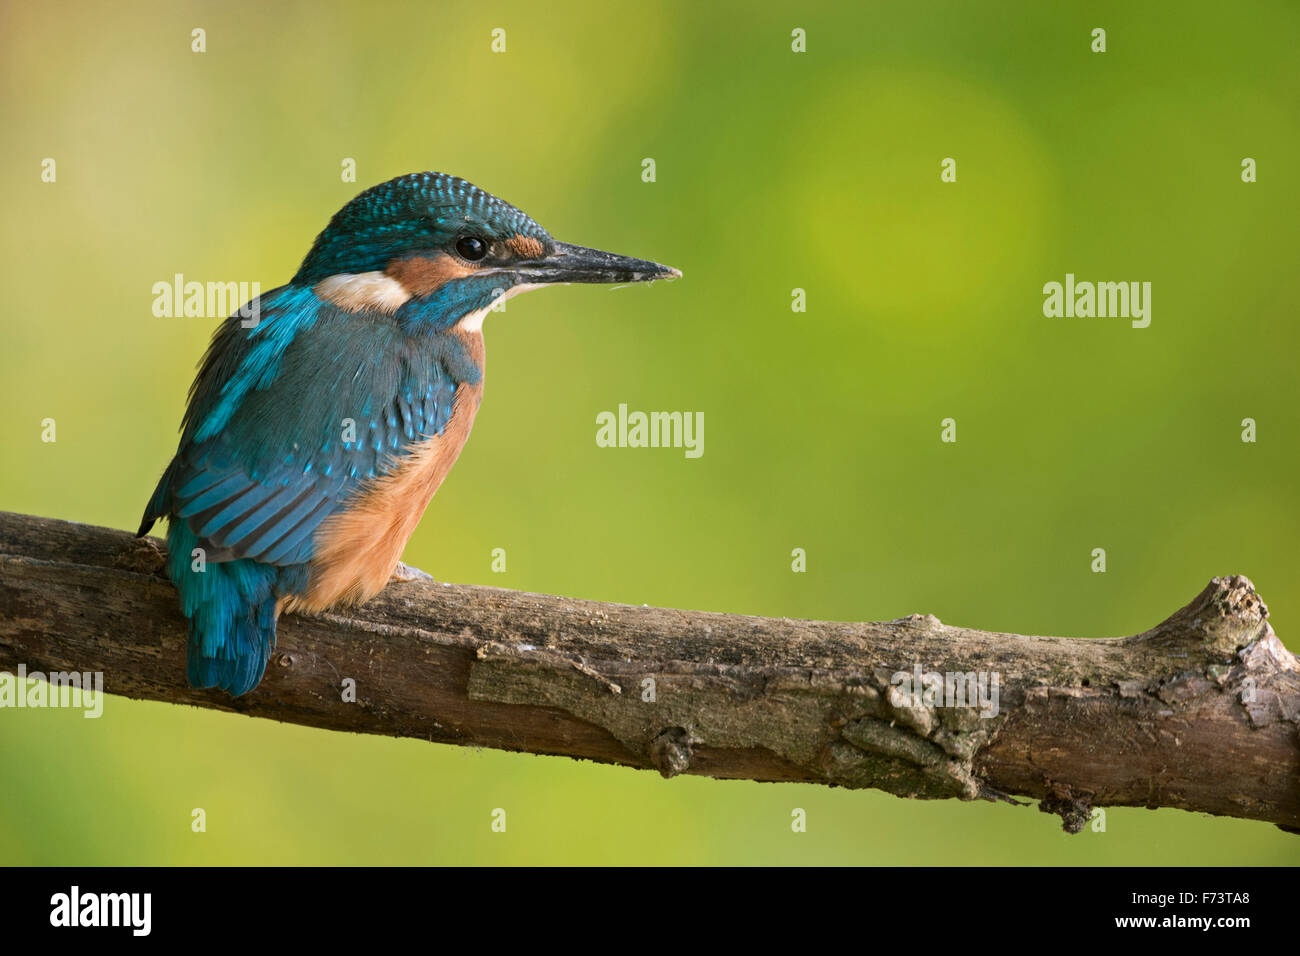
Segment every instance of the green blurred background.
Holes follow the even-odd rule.
[[[179,272],[195,280],[286,282],[328,216],[362,188],[412,170],[450,170],[523,207],[558,237],[680,266],[684,281],[625,289],[570,287],[516,300],[488,321],[488,390],[472,441],[411,542],[405,558],[439,578],[629,603],[854,621],[931,611],[950,623],[1009,631],[1097,637],[1140,632],[1186,602],[1215,574],[1250,574],[1292,649],[1299,597],[1295,300],[1300,9],[1293,3],[1019,4],[591,3],[572,4],[5,4],[2,17],[5,346],[0,357],[0,508],[131,529],[174,446],[186,390],[216,320],[153,317],[151,286]],[[1298,863],[1300,842],[1269,826],[1171,811],[1109,810],[1106,831],[1069,837],[1033,808],[903,800],[874,792],[659,776],[586,763],[325,732],[188,708],[110,699],[101,721],[62,711],[0,711],[0,862],[73,864],[232,863]],[[618,407],[704,411],[706,454],[596,447],[594,415]],[[1041,287],[1069,272],[1081,279],[1152,281],[1153,323],[1043,317]],[[958,183],[940,184],[940,159],[957,159]],[[939,443],[942,418],[958,420],[958,443]],[[1091,29],[1108,30],[1108,53],[1090,53]],[[808,833],[791,833],[791,808],[808,810]],[[207,809],[207,833],[190,832],[191,807]],[[490,572],[491,549],[507,549],[508,573]],[[492,808],[507,808],[509,831],[490,832]],[[1108,573],[1090,572],[1092,548],[1107,549]],[[793,547],[807,549],[808,573],[791,573]],[[57,183],[40,182],[42,158],[57,159]],[[1258,421],[1258,443],[1240,441],[1242,418]],[[792,28],[807,30],[808,53],[791,53]],[[808,312],[791,313],[792,288],[807,289]],[[1258,160],[1258,183],[1240,181],[1245,156]],[[45,417],[57,419],[57,444],[39,440]],[[356,158],[357,183],[340,182],[343,158]],[[207,30],[207,53],[190,52],[193,28]],[[489,51],[495,27],[507,30],[507,52]],[[657,183],[641,182],[644,157],[657,160]]]

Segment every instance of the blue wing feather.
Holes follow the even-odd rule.
[[[315,533],[329,516],[338,512],[367,479],[386,473],[421,438],[441,433],[449,421],[456,388],[462,382],[478,383],[482,373],[457,337],[439,334],[411,337],[392,317],[373,313],[345,313],[302,287],[288,286],[261,297],[259,325],[247,330],[235,315],[218,330],[191,391],[179,447],[146,508],[141,535],[160,517],[169,517],[170,574],[178,589],[191,632],[189,676],[195,687],[222,687],[238,695],[258,684],[274,641],[276,599],[305,589]],[[205,550],[207,569],[196,573],[189,560],[195,547]]]
[[[265,298],[258,327],[245,331],[234,317],[219,332],[194,389],[176,462],[164,479],[171,487],[146,520],[170,513],[187,522],[198,543],[220,558],[250,558],[282,566],[310,561],[313,534],[365,479],[381,474],[413,443],[445,429],[458,383],[480,374],[466,355],[457,354],[456,342],[413,341],[388,317],[343,312],[315,297],[278,290]],[[265,343],[274,343],[281,351],[268,350]]]

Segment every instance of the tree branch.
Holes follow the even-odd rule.
[[[348,614],[282,617],[278,645],[261,686],[243,699],[189,688],[184,678],[185,626],[163,569],[162,543],[115,530],[0,512],[0,668],[47,672],[104,672],[106,691],[134,698],[190,704],[330,729],[422,738],[437,742],[569,756],[675,773],[878,788],[907,798],[1036,798],[1072,831],[1083,828],[1094,805],[1173,807],[1300,827],[1300,664],[1271,631],[1265,606],[1245,577],[1215,578],[1192,602],[1153,629],[1133,637],[1099,640],[1023,636],[947,626],[927,614],[881,623],[817,622],[627,606],[422,580],[390,585],[380,596]],[[997,711],[972,701],[916,698],[895,676],[923,672],[997,675]],[[342,700],[346,678],[356,680],[356,703]]]

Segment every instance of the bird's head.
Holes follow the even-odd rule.
[[[501,297],[556,283],[629,283],[681,276],[678,270],[653,262],[556,241],[526,213],[459,178],[434,171],[403,176],[366,190],[342,208],[316,240],[293,282],[314,287],[318,295],[349,311],[404,312],[436,327],[450,327],[465,320],[476,327],[485,311]]]

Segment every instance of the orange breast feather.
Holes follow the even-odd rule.
[[[408,451],[393,470],[368,482],[344,510],[328,518],[317,533],[307,592],[284,599],[282,610],[317,612],[334,605],[359,603],[377,594],[389,580],[408,541],[433,496],[453,466],[468,437],[482,397],[482,380],[476,385],[460,384],[455,393],[450,419],[442,434],[427,438]],[[482,368],[482,336],[475,333],[471,349]]]

